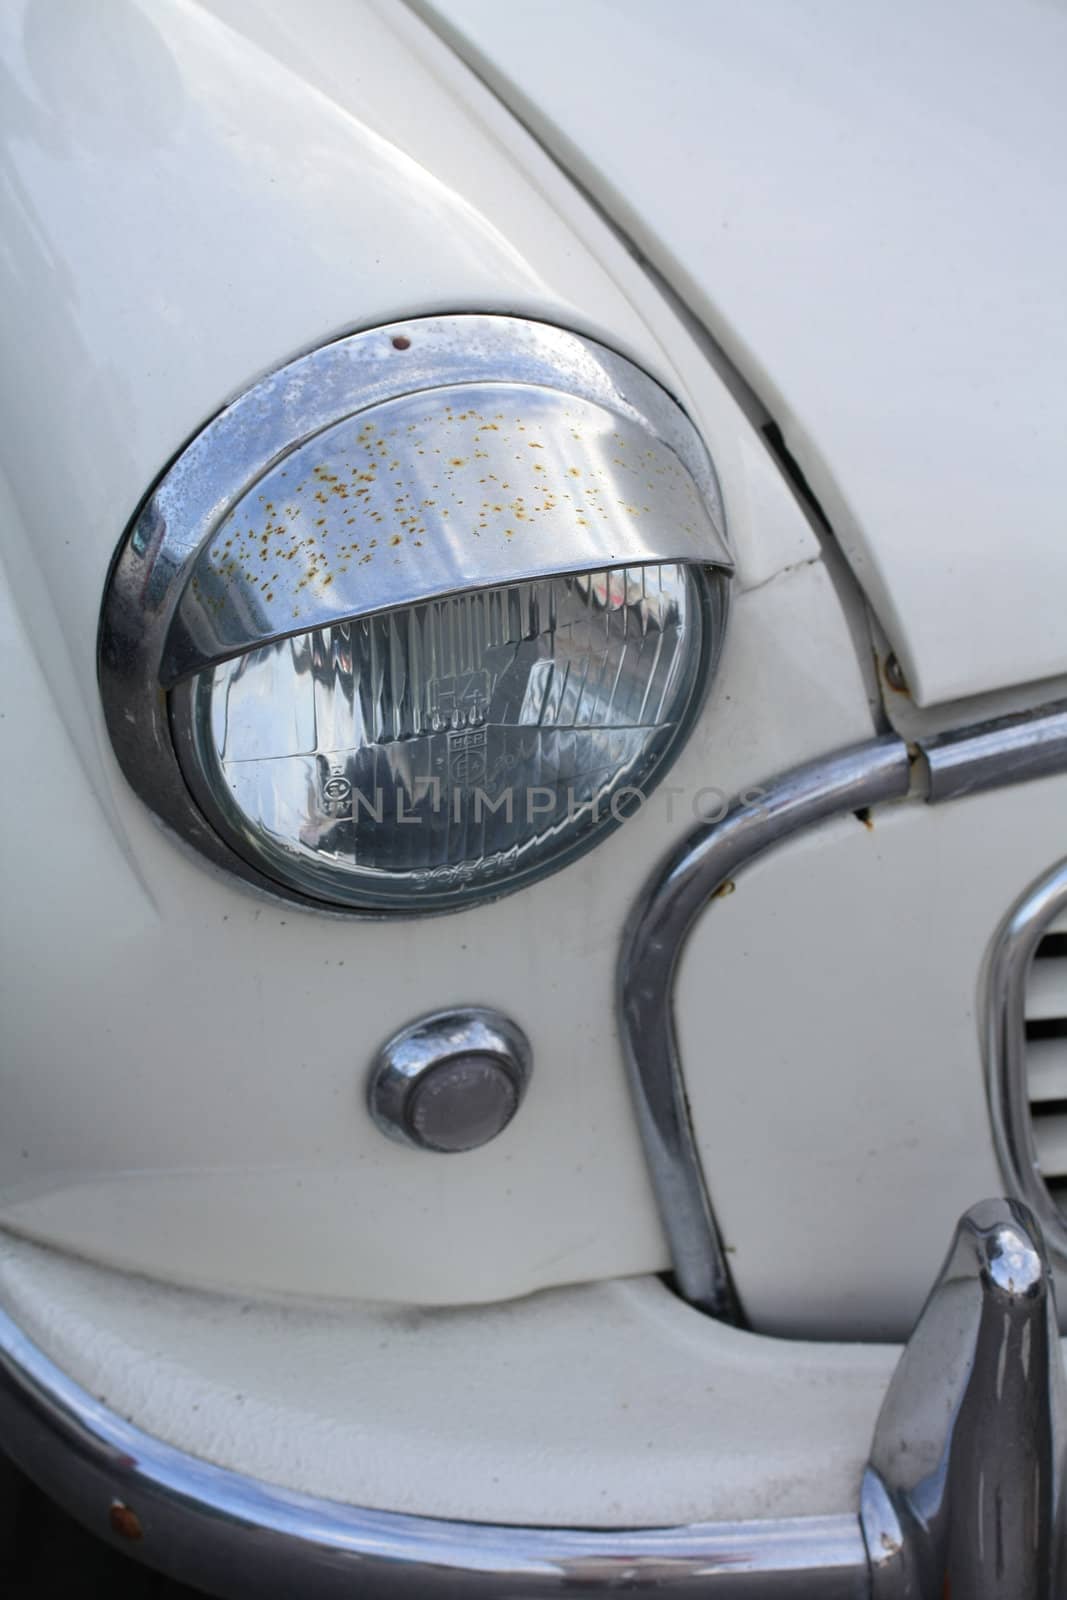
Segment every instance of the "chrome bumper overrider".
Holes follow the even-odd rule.
[[[899,1362],[880,1415],[858,1505],[835,1516],[613,1531],[478,1525],[360,1509],[300,1495],[218,1468],[155,1439],[119,1417],[67,1377],[0,1311],[0,1444],[45,1490],[89,1527],[156,1567],[223,1595],[292,1596],[387,1594],[522,1597],[589,1591],[663,1592],[774,1600],[811,1595],[828,1600],[1052,1600],[1064,1592],[1062,1489],[1067,1403],[1052,1284],[1039,1228],[1020,1203],[991,1199],[963,1217],[944,1267]]]

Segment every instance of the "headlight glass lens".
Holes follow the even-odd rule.
[[[688,730],[718,646],[707,575],[695,565],[668,564],[609,569],[463,593],[281,639],[201,672],[177,692],[175,715],[186,720],[185,773],[204,810],[239,852],[261,871],[313,898],[356,907],[417,911],[453,907],[521,884],[582,852],[642,802]]]

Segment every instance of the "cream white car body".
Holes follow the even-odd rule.
[[[959,1212],[1001,1188],[980,1047],[983,967],[997,926],[1019,895],[1067,852],[1067,775],[928,807],[918,798],[807,831],[746,871],[702,916],[684,950],[674,1012],[697,1146],[751,1334],[700,1318],[656,1278],[672,1265],[623,1066],[613,995],[622,929],[656,865],[694,828],[693,796],[711,787],[731,799],[793,767],[894,728],[909,742],[1067,697],[1065,218],[1062,173],[1065,16],[1054,7],[760,7],[448,3],[412,10],[394,0],[19,3],[4,17],[1,504],[6,992],[0,1135],[0,1292],[10,1317],[79,1385],[169,1445],[251,1477],[345,1504],[485,1523],[604,1528],[831,1514],[853,1505],[895,1348],[914,1322]],[[649,807],[575,864],[510,897],[442,918],[363,921],[283,905],[214,870],[158,826],[121,777],[103,723],[95,669],[100,603],[120,534],[169,459],[234,395],[292,357],[356,329],[463,310],[522,315],[588,334],[642,366],[680,400],[709,446],[720,478],[736,572],[727,649],[711,695],[672,776],[677,802]],[[494,1006],[527,1031],[536,1068],[521,1114],[497,1142],[445,1163],[385,1142],[365,1114],[361,1083],[376,1046],[416,1016],[461,1003]],[[825,525],[766,436],[772,423],[822,510]]]

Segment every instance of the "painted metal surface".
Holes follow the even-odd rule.
[[[668,1263],[611,1019],[619,932],[653,861],[692,821],[773,771],[840,740],[869,737],[872,727],[846,629],[824,570],[815,564],[737,599],[733,632],[708,706],[660,795],[586,860],[519,895],[443,920],[350,923],[258,899],[178,850],[116,783],[124,827],[118,839],[92,797],[27,638],[8,617],[3,731],[13,752],[32,744],[52,780],[35,799],[35,826],[50,847],[33,858],[21,846],[25,804],[17,787],[0,786],[0,832],[15,918],[7,918],[5,1100],[19,1111],[0,1122],[0,1202],[5,1220],[31,1236],[136,1270],[246,1292],[273,1290],[443,1304],[520,1294],[547,1283],[660,1269]],[[440,1177],[419,1155],[383,1141],[364,1110],[362,1080],[380,1043],[422,1013],[474,1002],[496,1006],[525,1030],[539,1065],[518,1124]]]
[[[762,443],[695,338],[591,209],[445,46],[401,6],[265,4],[168,4],[117,4],[98,28],[81,5],[14,5],[2,15],[5,149],[0,472],[4,766],[48,776],[0,788],[7,907],[5,1115],[0,1126],[0,1213],[33,1236],[154,1274],[231,1288],[452,1303],[521,1294],[542,1284],[658,1269],[668,1263],[610,1020],[617,934],[651,862],[688,828],[693,796],[710,782],[731,795],[742,782],[873,731],[849,620],[819,560],[819,545]],[[557,879],[455,919],[353,927],[247,894],[162,832],[127,787],[108,749],[93,668],[99,605],[115,544],[145,491],[189,436],[261,373],[353,328],[456,309],[520,314],[574,328],[632,358],[680,398],[716,457],[747,621],[671,780],[678,788]],[[518,1125],[441,1176],[422,1175],[426,1158],[383,1141],[365,1112],[361,1083],[378,1046],[415,1016],[463,1003],[496,1005],[528,1032],[539,1068]]]
[[[306,10],[297,42],[285,6],[120,8],[118,31],[85,29],[82,8],[22,6],[4,14],[7,146],[2,468],[4,760],[47,777],[0,791],[8,900],[6,1115],[0,1128],[0,1212],[28,1234],[135,1268],[232,1288],[454,1302],[516,1295],[546,1283],[665,1268],[668,1262],[609,1017],[618,933],[648,871],[691,827],[692,813],[792,765],[875,732],[852,626],[804,518],[701,348],[598,220],[441,44],[398,9]],[[109,754],[92,672],[98,607],[114,543],[147,486],[183,440],[261,370],[350,328],[410,315],[412,308],[514,310],[568,324],[627,353],[682,397],[714,452],[739,566],[735,630],[715,693],[673,776],[678,789],[565,875],[449,924],[339,931],[336,921],[253,899],[174,846],[128,791]],[[757,1321],[770,1326],[895,1328],[921,1292],[923,1276],[898,1246],[893,1206],[959,1207],[997,1184],[984,1105],[974,1083],[973,987],[988,931],[1005,905],[1061,851],[1058,779],[922,819],[871,833],[849,819],[749,881],[701,922],[680,979],[678,1018],[703,1160],[715,1186],[734,1272]],[[521,1121],[440,1186],[417,1180],[418,1153],[389,1148],[365,1115],[358,1086],[377,1047],[414,1016],[465,1001],[498,1005],[528,1032],[539,1066]],[[869,1198],[878,1251],[863,1251],[830,1199],[845,1179]],[[799,1240],[778,1229],[784,1197],[812,1219]],[[920,1142],[909,1105],[936,1094]],[[855,1025],[879,1017],[857,1060]],[[916,1027],[932,1040],[933,1069],[915,1048]],[[413,91],[401,104],[389,88],[403,75]]]
[[[526,1303],[459,1313],[453,1303],[519,1296],[543,1284],[658,1270],[669,1264],[609,1025],[618,933],[652,861],[678,843],[701,808],[821,751],[875,734],[848,596],[833,587],[810,529],[702,349],[594,215],[454,60],[399,8],[260,5],[220,0],[211,7],[117,4],[100,28],[78,6],[21,4],[4,15],[3,332],[0,629],[5,747],[21,780],[0,789],[0,830],[9,903],[0,1215],[30,1236],[165,1277],[240,1291],[339,1296],[293,1363],[295,1307],[196,1297],[134,1279],[91,1293],[84,1265],[72,1299],[28,1296],[96,1395],[115,1384],[117,1412],[147,1416],[197,1455],[251,1452],[270,1475],[331,1478],[337,1498],[390,1504],[431,1484],[443,1515],[577,1516],[589,1527],[636,1521],[651,1494],[664,1527],[713,1506],[726,1518],[837,1510],[830,1489],[857,1476],[855,1420],[874,1395],[886,1352],[800,1350],[720,1329],[750,1381],[734,1385],[704,1322],[672,1302],[627,1345],[621,1314],[629,1286],[603,1286],[553,1343]],[[500,311],[560,322],[625,352],[681,397],[714,451],[738,558],[737,627],[715,694],[677,770],[673,805],[641,816],[565,877],[447,924],[352,929],[260,899],[208,872],[151,823],[111,762],[92,673],[98,606],[117,533],[180,444],[259,373],[331,337],[413,312]],[[927,812],[843,819],[759,865],[697,925],[681,974],[677,1016],[701,1159],[714,1184],[732,1270],[753,1319],[765,1327],[886,1332],[908,1318],[933,1267],[923,1254],[945,1213],[997,1184],[975,1050],[975,986],[993,913],[1062,850],[1063,783],[1051,779]],[[839,490],[797,404],[782,422],[869,588],[923,667],[920,693],[965,692],[1051,657],[1048,603],[1059,569],[1041,569],[1022,638],[1017,602],[1049,484],[1022,440],[1012,588],[972,516],[948,603],[944,571],[921,544],[946,653],[931,655],[929,614],[900,602],[879,551],[894,545],[854,484],[872,474],[869,453]],[[539,1064],[520,1125],[430,1183],[422,1155],[381,1140],[362,1107],[362,1076],[383,1036],[462,997],[502,1007],[528,1032]],[[470,1422],[470,1387],[440,1381],[492,1326],[497,1387],[482,1410],[488,1454],[454,1428],[427,1446],[428,1403]],[[209,1416],[195,1412],[202,1373],[169,1345],[178,1300],[221,1365]],[[452,1350],[418,1391],[427,1346],[418,1309],[371,1311],[353,1296],[442,1303]],[[278,1465],[306,1377],[320,1454]],[[882,498],[952,478],[929,425],[922,472],[879,478]],[[575,1379],[551,1419],[530,1371],[540,1352]],[[648,1385],[649,1354],[672,1326],[678,1360],[661,1393]],[[595,1400],[613,1446],[590,1464],[582,1400]],[[1004,616],[974,646],[974,616],[995,578]],[[537,1444],[548,1422],[569,1440],[571,1470],[558,1472]],[[357,1432],[377,1427],[378,1461],[354,1460],[339,1409]],[[946,524],[936,492],[919,525],[891,506],[909,539]],[[618,1396],[639,1390],[653,1408],[630,1423]],[[267,1356],[247,1335],[258,1316],[274,1331]],[[613,1470],[611,1505],[590,1502]],[[122,1299],[127,1337],[107,1319]]]
[[[1061,527],[1067,488],[1063,370],[1067,357],[1061,286],[1067,269],[1067,195],[1059,153],[1067,139],[1067,18],[1060,7],[1030,0],[1007,13],[996,3],[853,5],[844,0],[748,7],[679,0],[662,10],[635,0],[594,0],[572,9],[544,0],[501,6],[492,0],[442,0],[422,8],[614,218],[708,327],[777,420],[890,638],[920,705],[1059,674],[1067,668],[1067,545]]]

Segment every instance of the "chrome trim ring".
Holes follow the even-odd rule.
[[[521,1105],[532,1069],[532,1053],[526,1036],[516,1024],[495,1010],[474,1007],[434,1013],[421,1018],[390,1038],[377,1054],[367,1084],[367,1105],[374,1123],[388,1138],[416,1149],[438,1153],[459,1153],[478,1148],[505,1131]],[[419,1096],[452,1066],[457,1076],[445,1085],[444,1096],[455,1104],[447,1107],[450,1139],[442,1144],[427,1127],[421,1126],[418,1112]]]
[[[906,796],[911,778],[906,744],[889,735],[794,769],[769,786],[755,804],[735,806],[722,821],[702,825],[692,832],[647,885],[625,930],[617,973],[617,1004],[626,1063],[653,1185],[671,1251],[677,1286],[685,1299],[716,1317],[740,1321],[740,1309],[705,1183],[689,1115],[672,1014],[672,991],[679,954],[693,923],[723,883],[765,851],[796,832],[833,816]]]
[[[868,1594],[868,1562],[857,1514],[608,1531],[471,1524],[358,1508],[299,1494],[212,1465],[142,1432],[72,1381],[0,1310],[0,1438],[9,1454],[53,1498],[93,1532],[163,1572],[213,1592],[259,1600],[349,1600],[355,1592],[430,1600],[523,1600],[577,1592],[721,1596],[723,1600],[803,1600],[815,1592],[823,1600],[863,1600]]]
[[[104,597],[97,666],[106,720],[118,761],[132,787],[159,817],[216,864],[274,894],[301,899],[232,850],[205,818],[183,777],[168,713],[171,689],[204,666],[282,637],[431,597],[604,567],[680,562],[704,569],[709,605],[723,621],[732,562],[725,542],[722,501],[713,465],[695,428],[671,396],[631,362],[587,338],[544,324],[503,316],[460,315],[420,318],[350,335],[289,363],[235,399],[187,445],[146,498],[120,545]],[[480,431],[475,414],[459,401],[475,392],[492,398],[515,431],[528,404],[531,433],[487,433],[443,468],[438,483],[422,484],[439,449],[413,451],[408,491],[381,438],[372,449],[373,407],[394,418],[396,428]],[[561,483],[543,506],[486,504],[485,472],[495,451],[512,476],[544,458]],[[342,429],[351,460],[366,461],[359,486],[329,474],[318,489],[306,454]],[[372,496],[387,548],[354,555],[346,525],[363,515],[359,495]],[[602,515],[581,516],[570,495],[594,470],[617,492],[603,495]],[[627,502],[636,491],[653,498],[635,464],[643,463],[664,494],[666,524]],[[552,411],[550,449],[515,450],[524,438],[538,438],[533,413]],[[436,518],[434,539],[403,515],[397,495],[420,516]],[[338,558],[327,565],[321,521],[336,524]],[[229,547],[219,528],[238,505],[242,524],[229,526]],[[446,498],[464,509],[447,522]],[[284,502],[306,490],[301,506]]]
[[[1034,953],[1050,922],[1067,909],[1067,858],[1031,886],[1012,908],[997,933],[991,949],[985,984],[985,1046],[988,1092],[995,1146],[1006,1186],[1030,1207],[1041,1225],[1049,1249],[1061,1267],[1067,1267],[1067,1223],[1042,1178],[1034,1139],[1028,1093],[1025,1051],[1025,990]]]

